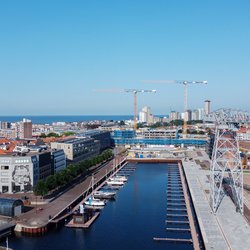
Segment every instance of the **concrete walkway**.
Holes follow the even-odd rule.
[[[60,196],[56,199],[49,203],[44,205],[38,206],[34,209],[20,216],[17,221],[17,229],[22,227],[29,228],[38,228],[43,227],[47,225],[49,221],[55,218],[72,204],[76,200],[84,194],[86,190],[88,190],[91,186],[92,176],[88,176],[83,182],[75,186]],[[99,170],[94,176],[96,183],[101,179],[108,173],[112,171],[114,167],[114,164],[118,164],[124,160],[125,158],[119,157],[109,163]]]
[[[216,249],[220,250],[223,249],[248,250],[250,245],[250,227],[243,216],[239,213],[236,212],[235,206],[229,197],[225,196],[215,216],[214,214],[213,214],[209,204],[209,195],[210,185],[207,176],[209,176],[209,171],[203,169],[193,161],[198,159],[201,162],[209,160],[205,152],[201,150],[199,154],[195,150],[192,154],[192,161],[183,161],[184,170],[186,175],[191,194],[198,219],[203,237],[206,249]]]

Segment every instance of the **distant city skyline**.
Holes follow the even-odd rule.
[[[182,85],[172,84],[145,84],[142,80],[208,80],[208,85],[188,86],[188,109],[203,108],[205,99],[211,100],[213,110],[230,107],[249,111],[250,75],[249,47],[250,31],[249,1],[200,1],[196,0],[186,1],[167,1],[163,0],[153,1],[132,0],[122,1],[79,1],[45,0],[40,2],[31,0],[23,1],[14,0],[0,2],[0,81],[1,85],[0,116],[11,115],[133,115],[133,95],[129,93],[108,93],[94,92],[94,89],[128,88],[149,89],[157,89],[157,94],[138,94],[138,115],[143,106],[150,106],[155,114],[167,114],[172,110],[182,112],[184,108],[184,91]]]

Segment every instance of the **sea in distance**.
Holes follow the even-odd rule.
[[[51,124],[54,122],[78,122],[96,120],[107,120],[107,121],[111,120],[115,121],[128,120],[133,119],[133,115],[43,115],[39,116],[25,115],[20,115],[18,116],[0,116],[0,121],[9,122],[16,122],[20,121],[24,118],[31,120],[33,124]]]

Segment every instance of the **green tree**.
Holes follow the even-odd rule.
[[[69,131],[64,132],[62,135],[65,136],[70,136],[75,135],[75,132]]]
[[[56,133],[52,132],[48,134],[47,133],[47,137],[58,137],[56,138],[61,137]]]
[[[184,121],[182,120],[172,120],[171,122],[170,120],[170,125],[181,126],[183,125]]]
[[[141,123],[137,123],[137,128],[140,129],[138,128],[143,128],[145,126]]]
[[[70,164],[67,168],[67,170],[68,174],[72,176],[72,177],[76,177],[78,173],[77,174],[77,169],[76,165]]]
[[[46,138],[47,137],[45,133],[41,133],[40,138]]]
[[[155,128],[162,127],[162,123],[161,122],[158,122],[154,123],[154,124],[149,127],[151,128]]]
[[[63,170],[59,171],[61,172],[56,173],[55,177],[57,185],[58,186],[62,186],[66,184],[67,182],[66,177],[67,173]]]
[[[45,183],[46,186],[49,191],[55,188],[57,184],[55,177],[55,175],[51,175],[47,177]]]
[[[35,195],[41,195],[42,197],[44,196],[48,193],[48,189],[44,181],[43,180],[39,180],[36,185],[35,184],[34,191]]]

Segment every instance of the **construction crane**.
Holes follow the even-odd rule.
[[[187,86],[190,84],[206,84],[209,82],[207,81],[196,81],[178,80],[154,80],[156,81],[149,80],[145,80],[144,83],[152,83],[169,84],[183,84],[184,86],[184,116],[183,133],[183,138],[186,138],[187,132],[187,117],[186,117],[188,109],[188,99]]]
[[[137,127],[136,119],[137,109],[137,93],[156,93],[156,90],[152,90],[136,89],[120,89],[114,88],[112,89],[96,89],[92,91],[97,92],[107,92],[118,93],[116,92],[122,93],[120,92],[134,93],[134,128],[136,131]]]
[[[155,93],[156,91],[157,90],[152,90],[136,89],[125,89],[124,91],[129,93],[133,93],[134,95],[134,130],[138,129],[137,128],[137,123],[136,119],[137,111],[137,93]]]

